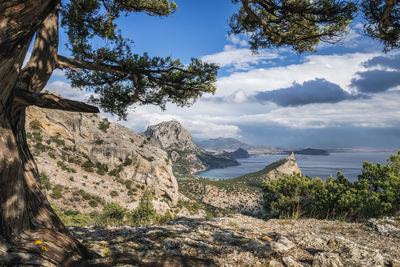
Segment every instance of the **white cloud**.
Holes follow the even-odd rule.
[[[225,44],[223,51],[221,52],[201,57],[202,60],[206,62],[214,63],[221,67],[232,67],[236,70],[246,70],[254,68],[254,65],[261,63],[265,64],[269,60],[278,58],[282,57],[278,54],[280,53],[275,53],[263,51],[259,51],[259,53],[254,53],[248,48],[243,48],[248,46],[247,41],[243,40],[236,36],[230,35],[226,39],[231,43],[226,45]]]
[[[44,89],[45,90],[56,93],[66,98],[75,100],[79,100],[81,101],[87,99],[91,94],[92,93],[82,90],[80,90],[76,88],[72,88],[70,84],[59,80],[57,80],[47,84]]]
[[[217,91],[215,96],[226,96],[230,95],[237,90],[243,90],[247,95],[259,91],[267,91],[290,87],[294,82],[301,83],[318,78],[323,78],[330,82],[337,84],[346,91],[350,93],[354,90],[349,85],[356,72],[365,70],[361,63],[381,53],[353,53],[355,54],[333,55],[312,55],[305,57],[304,63],[293,64],[285,66],[261,69],[255,69],[245,72],[237,72],[225,77],[221,77],[217,82]]]

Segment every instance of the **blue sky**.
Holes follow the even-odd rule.
[[[171,56],[187,63],[191,57],[197,57],[209,62],[216,62],[221,68],[216,85],[217,89],[216,95],[206,95],[191,108],[179,108],[169,104],[165,113],[155,106],[142,106],[131,108],[127,121],[120,122],[138,132],[144,131],[148,125],[173,119],[177,120],[197,138],[232,137],[251,144],[286,147],[374,147],[399,148],[400,134],[400,53],[393,51],[385,55],[380,44],[358,34],[362,26],[358,23],[353,23],[350,33],[342,45],[321,44],[315,54],[307,53],[299,56],[288,48],[260,50],[258,54],[253,54],[250,50],[245,36],[228,36],[228,20],[236,7],[228,0],[177,0],[178,11],[167,18],[150,17],[143,14],[136,14],[120,19],[121,29],[124,35],[134,40],[134,49],[138,53],[148,52],[151,56]],[[56,71],[46,87],[50,91],[54,91],[70,98],[81,99],[87,97],[88,93],[71,88],[61,71]],[[66,38],[63,34],[60,39],[61,53],[68,53],[63,49]],[[103,114],[116,122],[109,114]]]

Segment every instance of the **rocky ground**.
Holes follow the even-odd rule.
[[[284,266],[288,267],[315,266],[400,266],[400,218],[373,219],[363,223],[350,223],[337,221],[308,219],[290,220],[280,220],[276,219],[265,221],[242,215],[236,215],[231,217],[207,219],[203,218],[198,219],[181,217],[160,226],[156,225],[141,228],[121,227],[98,228],[92,227],[71,227],[72,232],[89,247],[101,255],[106,257],[103,261],[109,259],[114,255],[125,255],[126,260],[129,255],[138,257],[138,262],[149,263],[153,259],[158,259],[158,266]],[[125,260],[125,266],[137,266]],[[156,265],[156,261],[147,266]]]

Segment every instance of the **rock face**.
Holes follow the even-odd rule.
[[[225,156],[215,156],[199,148],[192,140],[191,134],[176,121],[161,122],[160,124],[149,126],[145,133],[145,135],[154,139],[157,140],[161,147],[168,152],[173,162],[174,169],[179,170],[183,170],[191,172],[194,172],[211,168],[220,168],[230,166],[234,166],[240,164],[235,160]]]
[[[235,215],[231,217],[208,219],[199,219],[179,218],[160,226],[151,226],[139,228],[123,227],[117,227],[109,229],[95,228],[72,228],[72,232],[90,248],[102,255],[106,255],[123,253],[140,257],[140,261],[149,263],[149,258],[158,257],[165,265],[155,265],[148,264],[148,266],[278,266],[316,267],[338,266],[399,266],[400,252],[400,241],[397,234],[387,234],[383,235],[372,228],[366,223],[353,223],[325,220],[306,219],[292,220],[283,220],[275,219],[266,221],[241,215]],[[192,261],[185,264],[172,264],[175,259],[182,259],[182,257]],[[400,218],[392,218],[395,222],[400,223]]]
[[[47,174],[51,186],[47,189],[50,197],[55,196],[52,201],[60,206],[86,210],[97,209],[88,205],[87,200],[80,203],[74,202],[82,190],[88,194],[108,202],[116,202],[128,208],[136,207],[141,194],[145,190],[151,190],[161,204],[174,206],[178,200],[178,187],[177,182],[172,172],[172,164],[167,153],[160,148],[157,142],[150,139],[116,123],[112,123],[94,114],[75,113],[53,110],[29,108],[26,123],[28,140],[39,167],[39,171]],[[62,198],[55,195],[53,185],[60,185]]]

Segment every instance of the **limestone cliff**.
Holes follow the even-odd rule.
[[[128,208],[135,208],[141,195],[145,189],[151,190],[164,209],[168,208],[167,203],[171,206],[177,205],[178,197],[178,187],[177,182],[172,172],[172,164],[167,153],[160,148],[157,142],[150,139],[116,123],[112,123],[94,114],[75,113],[53,110],[28,108],[26,125],[29,144],[36,159],[45,184],[48,184],[47,190],[53,203],[61,207],[67,207],[84,211],[99,209],[102,203],[116,202]]]
[[[194,172],[211,168],[219,168],[236,165],[240,164],[235,160],[229,157],[223,156],[215,156],[201,149],[192,141],[192,137],[189,131],[182,127],[180,123],[176,121],[169,121],[167,122],[163,122],[156,125],[149,126],[145,133],[145,135],[154,139],[157,140],[161,147],[168,152],[173,162],[174,169],[179,170],[183,170],[191,172]]]

